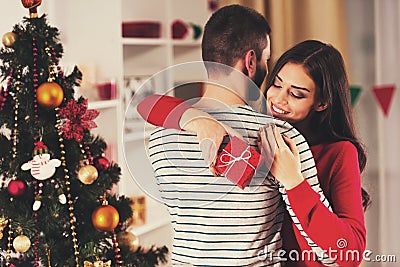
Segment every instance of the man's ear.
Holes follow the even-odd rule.
[[[257,61],[256,54],[254,50],[250,50],[246,52],[244,60],[245,68],[247,69],[248,75],[251,78],[253,78],[256,72]]]
[[[327,109],[328,105],[326,103],[321,102],[317,103],[314,107],[314,110],[318,112],[322,111]]]

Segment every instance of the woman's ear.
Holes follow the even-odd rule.
[[[314,107],[314,110],[318,112],[322,111],[327,109],[328,105],[326,103],[321,102],[317,103]]]
[[[255,76],[257,64],[256,65],[257,61],[256,54],[254,50],[249,50],[245,55],[245,59],[244,57],[245,62],[244,62],[248,75],[251,79]]]

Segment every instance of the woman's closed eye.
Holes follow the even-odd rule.
[[[298,99],[306,98],[305,97],[305,95],[301,93],[293,91],[292,92],[291,90],[290,95]]]

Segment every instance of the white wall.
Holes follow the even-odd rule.
[[[367,167],[363,177],[363,184],[370,194],[372,199],[372,204],[366,213],[367,233],[367,249],[372,251],[374,255],[396,255],[398,262],[400,258],[400,232],[397,228],[400,221],[400,217],[396,211],[399,201],[400,179],[399,181],[400,167],[399,163],[400,137],[399,111],[400,105],[399,93],[395,93],[388,117],[384,117],[371,91],[372,86],[377,85],[399,83],[400,78],[398,74],[400,55],[399,49],[400,37],[400,0],[346,0],[349,47],[349,69],[352,84],[362,86],[363,91],[354,109],[357,121],[358,131],[367,148],[368,158]],[[363,262],[363,266],[394,266],[394,263]]]

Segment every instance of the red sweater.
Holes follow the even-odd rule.
[[[287,190],[287,194],[292,207],[304,230],[313,241],[341,266],[358,266],[362,259],[362,255],[366,245],[366,232],[362,202],[360,173],[358,163],[358,155],[356,147],[348,141],[338,141],[340,142],[320,144],[310,147],[314,157],[318,174],[318,179],[322,189],[332,206],[334,213],[329,211],[320,200],[318,195],[305,180],[293,189]],[[137,110],[143,118],[152,124],[169,128],[179,128],[179,119],[185,110],[190,107],[181,99],[164,96],[153,95],[144,99],[138,106]],[[299,231],[292,221],[286,210],[282,228],[283,248],[285,252],[282,256],[287,259],[286,266],[324,266],[320,263],[309,259],[307,252],[311,250],[306,240],[301,236]],[[300,261],[290,259],[296,259],[298,254]],[[302,253],[306,256],[301,257]]]
[[[319,200],[319,196],[306,181],[292,189],[287,191],[292,208],[306,233],[320,247],[332,255],[340,266],[357,266],[361,262],[366,243],[366,233],[362,203],[360,174],[358,163],[358,154],[355,146],[347,140],[333,143],[321,144],[310,147],[314,157],[318,174],[318,178],[322,189],[332,206],[334,213],[330,212]],[[286,214],[282,228],[283,244],[287,257],[290,250],[302,251],[310,249],[305,239],[301,237],[286,211]],[[318,262],[288,262],[288,266],[324,266]]]

